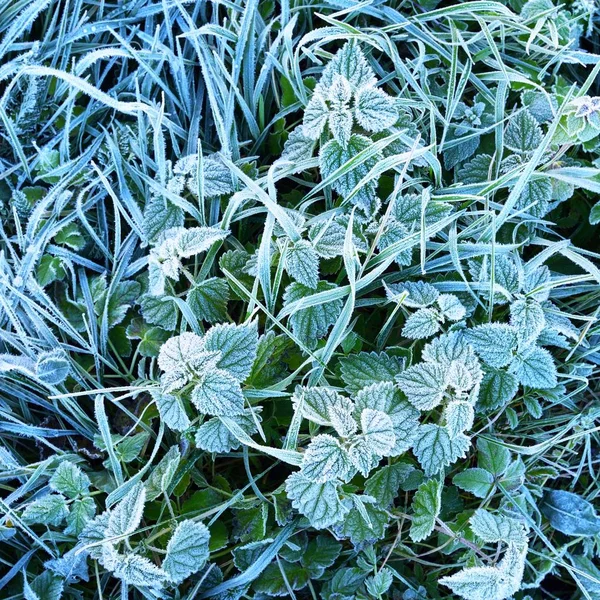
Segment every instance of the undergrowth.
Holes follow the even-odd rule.
[[[9,0],[0,7],[0,597],[29,600],[250,598],[531,600],[600,598],[600,548],[598,423],[600,155],[600,12],[596,0],[505,2],[371,1]]]

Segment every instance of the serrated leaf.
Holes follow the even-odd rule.
[[[510,307],[510,322],[517,330],[518,339],[520,344],[526,344],[535,341],[544,328],[545,324],[544,312],[540,304],[536,300],[520,299],[512,303]]]
[[[106,537],[116,537],[127,536],[133,533],[138,527],[141,521],[146,499],[146,490],[142,483],[136,483],[118,504],[110,512],[106,532]]]
[[[144,215],[143,230],[147,240],[151,243],[155,243],[164,231],[177,227],[182,227],[184,223],[184,215],[183,211],[180,207],[157,195],[150,198],[145,206]]]
[[[206,351],[221,352],[218,364],[219,368],[227,371],[239,381],[243,382],[250,373],[257,354],[258,338],[258,329],[256,320],[242,325],[230,324],[214,325],[207,333],[204,339]]]
[[[143,294],[139,300],[140,307],[145,321],[151,324],[160,325],[160,327],[169,331],[173,331],[177,325],[178,313],[176,305],[172,298],[168,296],[155,296],[148,294]]]
[[[469,184],[486,182],[493,178],[493,173],[490,172],[492,161],[492,157],[487,154],[479,154],[470,161],[464,164],[458,171],[458,180],[465,184]]]
[[[322,434],[316,436],[311,442],[304,454],[301,469],[302,476],[317,483],[323,483],[337,480],[348,481],[355,472],[347,452],[340,444],[338,440],[332,436],[327,434]]]
[[[88,493],[90,484],[90,479],[78,466],[68,461],[62,461],[59,465],[50,479],[49,484],[52,489],[65,495],[70,498],[74,498]]]
[[[512,542],[521,546],[527,543],[527,534],[523,523],[513,518],[502,515],[493,514],[483,509],[477,509],[469,521],[471,529],[475,535],[485,543]]]
[[[149,588],[159,590],[167,583],[167,576],[165,572],[154,564],[149,559],[137,554],[128,554],[116,556],[114,575],[126,583],[130,585]]]
[[[398,296],[404,292],[408,294],[404,300],[403,305],[413,308],[424,308],[432,305],[439,298],[439,292],[433,285],[420,281],[415,282],[409,282],[398,284],[391,284],[386,287],[387,296],[390,300],[394,297]]]
[[[58,385],[64,381],[69,375],[71,370],[71,366],[67,354],[61,349],[57,349],[48,352],[44,352],[39,355],[37,359],[35,369],[37,377],[43,382],[52,385]]]
[[[355,398],[355,412],[360,415],[366,408],[384,412],[391,418],[395,437],[394,447],[390,452],[390,456],[397,456],[409,449],[413,442],[418,426],[420,412],[403,397],[401,392],[392,382],[382,382],[364,388],[358,392]]]
[[[315,140],[304,133],[303,125],[299,125],[289,135],[284,145],[283,152],[281,158],[283,160],[289,161],[294,164],[311,158],[315,147]]]
[[[451,438],[446,428],[431,424],[419,426],[413,446],[413,452],[422,466],[426,476],[431,476],[436,474],[444,468],[457,460],[465,456],[471,442],[469,438],[463,434],[459,434],[455,438]]]
[[[221,369],[215,369],[204,373],[194,388],[191,395],[191,400],[196,407],[201,413],[216,416],[231,416],[243,414],[244,408],[244,397],[238,379],[229,372]]]
[[[59,526],[69,514],[69,509],[63,496],[58,494],[49,494],[28,504],[22,515],[24,522],[30,524],[38,524]]]
[[[329,109],[324,99],[319,92],[314,93],[305,109],[301,132],[303,137],[313,140],[317,140],[320,136],[327,122],[329,115]]]
[[[180,258],[187,258],[206,251],[216,242],[225,239],[229,232],[216,227],[192,227],[179,231],[176,240],[177,253]]]
[[[550,353],[545,349],[537,347],[532,347],[520,353],[516,356],[509,369],[516,377],[521,385],[527,386],[536,389],[550,389],[556,387],[557,383],[557,373],[554,361]]]
[[[334,482],[316,483],[311,481],[298,472],[294,472],[288,477],[285,484],[287,496],[291,500],[294,507],[310,521],[312,527],[319,529],[324,529],[344,519],[349,510],[340,500],[337,486]]]
[[[227,303],[229,299],[229,286],[225,279],[213,277],[200,282],[194,285],[188,293],[187,302],[196,317],[209,323],[215,323],[227,320]]]
[[[455,295],[451,294],[441,294],[437,299],[437,303],[442,313],[443,317],[451,321],[460,321],[466,316],[466,309]]]
[[[218,155],[214,154],[203,157],[203,193],[205,198],[210,198],[231,193],[234,189],[231,172]],[[197,180],[197,172],[194,170],[191,177],[188,182],[188,189],[196,196],[199,188]],[[195,154],[194,162],[198,161]]]
[[[388,455],[394,446],[396,440],[391,417],[382,411],[366,408],[360,413],[361,428],[364,436],[372,453],[382,457]]]
[[[410,473],[416,469],[413,466],[406,463],[398,463],[382,467],[370,476],[365,485],[365,494],[374,497],[382,508],[387,508],[398,494],[400,484],[407,479]]]
[[[342,147],[346,147],[351,136],[353,120],[351,111],[346,108],[340,108],[330,112],[328,122],[330,131],[333,137]]]
[[[158,390],[152,390],[152,396],[156,404],[161,418],[168,427],[175,431],[184,431],[190,427],[190,420],[186,412],[181,398],[175,395],[163,393]]]
[[[398,119],[398,113],[394,105],[393,99],[380,89],[368,87],[364,87],[357,92],[355,99],[355,113],[356,119],[359,125],[368,131],[375,132],[382,131],[392,126]]]
[[[384,567],[373,576],[366,578],[365,585],[369,594],[374,597],[381,597],[387,593],[393,582],[393,574],[390,568]]]
[[[399,374],[396,379],[400,388],[406,395],[409,402],[419,410],[429,410],[434,408],[442,402],[447,385],[446,375],[447,371],[442,365],[435,363],[424,362],[413,366]]]
[[[362,51],[356,41],[352,40],[344,45],[334,56],[324,69],[319,85],[323,89],[327,90],[331,86],[336,75],[341,75],[348,81],[353,89],[358,89],[364,86],[372,86],[375,82],[374,72],[369,65]]]
[[[289,316],[289,321],[294,335],[306,346],[311,349],[316,347],[317,341],[326,335],[330,326],[335,324],[342,310],[343,304],[342,299],[337,299],[320,304],[304,308],[300,307]],[[321,280],[317,285],[316,289],[312,290],[297,282],[290,284],[286,289],[284,295],[284,307],[303,298],[316,293],[328,291],[335,288],[335,285]]]
[[[315,289],[319,280],[319,258],[311,243],[305,240],[300,240],[287,248],[285,258],[286,270],[290,276],[301,284],[311,289]]]
[[[470,468],[455,475],[453,479],[453,483],[460,488],[471,493],[478,498],[486,498],[494,486],[494,476],[488,471],[481,468]]]
[[[517,346],[517,330],[513,327],[509,325],[497,323],[487,323],[465,331],[465,335],[468,342],[483,361],[492,367],[498,368],[506,366],[512,361],[515,350]]]
[[[395,379],[396,375],[402,371],[404,363],[403,359],[395,356],[391,356],[384,352],[379,353],[373,352],[363,352],[356,354],[352,354],[340,358],[341,374],[347,389],[353,394],[359,390],[372,384],[386,381],[392,383]]]
[[[47,571],[33,579],[30,585],[27,579],[27,575],[24,576],[24,582],[23,595],[26,600],[61,600],[63,592],[64,584],[64,580],[53,573]]]
[[[497,369],[489,369],[485,374],[481,384],[478,403],[478,408],[487,411],[492,411],[505,406],[514,398],[518,390],[519,386],[517,379],[513,374],[503,370]]]
[[[303,417],[319,425],[332,425],[331,417],[333,412],[345,412],[351,414],[354,408],[352,401],[342,396],[333,389],[324,387],[303,387],[297,388],[292,400],[295,408],[301,405],[301,412]]]
[[[195,438],[196,446],[208,452],[212,452],[220,454],[229,452],[240,448],[240,442],[229,430],[217,416],[202,424],[198,429]],[[249,435],[253,435],[257,430],[256,421],[261,421],[255,408],[254,413],[250,410],[246,409],[243,414],[235,415],[230,417],[241,429]]]
[[[477,439],[478,459],[478,465],[482,468],[497,476],[504,474],[510,463],[510,451],[506,448],[498,443],[484,438]]]
[[[437,333],[440,329],[440,325],[436,312],[430,308],[421,308],[407,319],[402,331],[402,336],[412,339],[423,339],[431,336]]]
[[[209,546],[210,532],[204,524],[185,519],[178,525],[168,543],[166,556],[162,566],[170,581],[179,584],[192,574],[202,569],[209,556]]]
[[[384,511],[372,504],[363,503],[363,510],[358,510],[357,507],[350,511],[336,530],[341,535],[349,538],[354,545],[358,546],[367,542],[371,543],[381,539],[385,536],[385,532],[389,519],[388,514]]]
[[[64,532],[67,535],[79,535],[84,529],[87,524],[96,515],[96,505],[92,497],[86,497],[74,500],[71,504],[69,513],[66,519],[67,527]]]
[[[278,597],[289,596],[290,590],[295,591],[301,590],[308,584],[309,576],[307,570],[297,563],[291,563],[285,560],[281,559],[270,564],[253,584],[253,588],[259,593],[265,594],[269,597]]]
[[[454,400],[447,405],[444,411],[444,416],[446,423],[446,427],[451,438],[454,438],[458,435],[468,430],[472,427],[474,420],[474,410],[473,406],[470,402],[462,400]]]
[[[441,509],[441,501],[442,483],[436,479],[430,479],[420,485],[414,496],[412,504],[413,516],[411,521],[410,536],[413,541],[419,542],[428,537],[432,532],[434,528],[436,519]]]
[[[536,120],[527,109],[523,109],[510,119],[504,135],[504,140],[506,147],[515,152],[519,152],[523,153],[535,151],[541,145],[543,137],[541,129]]]
[[[178,446],[172,446],[169,450],[153,470],[145,483],[147,500],[152,501],[167,491],[168,488],[172,481],[181,460],[181,455]]]
[[[310,576],[314,579],[320,578],[328,567],[332,566],[342,550],[342,545],[337,541],[328,535],[320,535],[312,539],[308,544],[300,559],[302,565],[307,569]]]

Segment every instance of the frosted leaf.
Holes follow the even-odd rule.
[[[536,120],[527,109],[523,109],[514,116],[510,118],[505,132],[504,139],[506,147],[516,152],[526,153],[535,151],[541,144],[543,136],[542,131]]]
[[[451,438],[446,428],[432,424],[420,425],[420,427],[413,445],[413,451],[424,471],[426,476],[434,475],[460,458],[464,457],[471,443],[469,438],[463,434],[458,434],[455,438]]]
[[[323,483],[314,483],[298,472],[294,472],[288,477],[285,484],[287,496],[292,501],[292,505],[310,521],[312,527],[323,529],[343,520],[350,509],[342,503],[338,491],[337,484],[331,481]]]
[[[430,284],[420,281],[416,282],[410,282],[399,284],[391,284],[387,286],[393,296],[398,296],[403,292],[407,292],[408,296],[403,300],[403,305],[412,308],[422,308],[430,306],[436,301],[439,296],[438,290]],[[391,299],[389,295],[387,299]]]
[[[478,406],[484,410],[489,411],[505,406],[514,398],[518,390],[519,384],[517,379],[513,374],[502,370],[490,369],[485,375],[481,384],[479,396],[479,402]]]
[[[327,98],[334,106],[337,109],[344,107],[351,100],[352,90],[349,81],[342,75],[338,74],[334,76],[330,87],[324,90],[327,94]]]
[[[162,420],[169,428],[175,431],[185,431],[190,425],[190,420],[185,410],[182,400],[178,396],[162,392],[158,390],[152,390],[152,396],[155,402]]]
[[[204,339],[206,350],[221,353],[216,366],[227,371],[239,381],[243,382],[249,375],[257,355],[258,339],[258,328],[256,320],[242,325],[228,324],[215,325],[208,331]]]
[[[392,419],[384,412],[367,408],[362,411],[360,416],[361,426],[364,438],[366,439],[370,448],[373,453],[382,457],[387,456],[395,444],[395,436]]]
[[[301,405],[302,416],[307,419],[319,425],[323,425],[327,426],[332,425],[332,414],[335,412],[352,414],[354,406],[351,400],[342,396],[333,389],[322,387],[298,387],[293,395],[292,400],[295,411]]]
[[[374,469],[378,464],[381,458],[381,457],[373,452],[369,442],[365,437],[359,436],[354,439],[348,453],[351,462],[358,471],[365,477],[369,476],[370,471]]]
[[[430,535],[434,528],[436,519],[441,509],[441,494],[443,486],[439,480],[431,479],[420,485],[413,498],[412,507],[413,514],[411,522],[410,533],[410,537],[413,541],[418,542],[422,541]]]
[[[435,363],[424,362],[413,366],[399,374],[397,377],[398,384],[400,388],[406,395],[410,403],[416,408],[420,410],[429,410],[434,408],[442,402],[447,385],[447,369],[442,365]]]
[[[173,478],[181,460],[181,455],[178,446],[172,446],[161,460],[152,471],[145,484],[147,493],[146,494],[148,501],[152,501],[161,495],[165,493],[172,482]]]
[[[342,380],[346,383],[346,388],[351,392],[356,392],[363,388],[372,384],[386,381],[391,382],[395,381],[395,376],[403,370],[404,362],[403,358],[392,356],[384,352],[379,353],[373,352],[361,352],[357,354],[352,354],[340,358]]]
[[[317,140],[323,131],[329,115],[329,110],[325,101],[319,92],[315,92],[311,98],[305,110],[302,127],[302,135],[311,140]]]
[[[376,81],[374,73],[367,61],[361,49],[355,41],[348,42],[338,51],[327,65],[324,70],[319,83],[320,89],[327,89],[331,86],[336,75],[340,75],[347,79],[354,90],[366,86],[373,86]]]
[[[455,360],[450,363],[447,373],[447,385],[453,387],[457,393],[463,393],[471,389],[475,383],[471,372],[463,362],[459,360]]]
[[[218,417],[214,417],[201,425],[198,429],[195,438],[195,442],[197,447],[208,452],[222,454],[227,453],[240,447],[240,442],[229,430]],[[250,436],[257,432],[257,428],[256,421],[260,421],[260,418],[255,407],[253,415],[252,410],[246,409],[243,414],[235,415],[230,417],[244,432]]]
[[[244,408],[244,399],[239,382],[230,372],[219,369],[214,369],[204,374],[194,388],[191,395],[191,400],[199,411],[204,414],[219,416],[230,416],[243,414]]]
[[[512,361],[518,340],[516,328],[509,325],[497,323],[487,323],[468,330],[465,333],[466,339],[483,361],[492,367],[500,368],[506,366]]]
[[[411,339],[423,339],[431,336],[437,333],[440,329],[440,325],[436,311],[430,308],[421,308],[407,319],[402,331],[402,335]]]
[[[285,267],[290,277],[309,288],[315,289],[319,280],[319,257],[311,243],[305,240],[299,240],[287,248],[285,255]]]
[[[526,344],[533,343],[544,329],[546,323],[543,309],[537,301],[526,299],[519,299],[512,303],[510,307],[510,324],[516,328],[518,339],[520,344]]]
[[[446,423],[446,427],[451,438],[454,438],[471,428],[474,421],[474,410],[473,406],[470,402],[462,400],[457,400],[449,403],[445,409],[444,416]]]
[[[460,321],[466,316],[466,310],[457,297],[451,294],[441,294],[437,299],[437,303],[444,317],[451,321]]]
[[[64,532],[67,535],[77,535],[82,532],[86,525],[96,514],[96,505],[92,497],[85,497],[76,499],[71,503],[69,513],[66,519],[67,525]]]
[[[283,151],[281,159],[295,163],[309,159],[312,157],[315,145],[315,140],[305,134],[303,124],[295,128],[289,135],[284,145]]]
[[[88,493],[90,484],[90,479],[78,466],[68,461],[62,461],[50,479],[49,484],[52,489],[65,495],[70,498],[74,498]]]
[[[166,556],[162,566],[170,581],[179,584],[192,574],[202,569],[209,557],[209,544],[210,534],[208,529],[204,524],[185,519],[178,525],[168,543]]]
[[[509,371],[515,375],[520,384],[529,387],[536,389],[548,389],[556,387],[557,383],[557,372],[555,363],[550,353],[545,349],[533,346],[518,354],[510,366]]]
[[[165,572],[145,557],[136,554],[118,555],[115,561],[114,575],[126,583],[130,585],[149,588],[159,590],[167,583],[167,576]]]
[[[469,521],[471,529],[475,535],[485,543],[512,542],[521,546],[527,543],[527,533],[524,524],[516,519],[502,515],[493,514],[483,509],[477,509]]]
[[[135,484],[119,503],[110,512],[106,532],[106,537],[114,537],[127,536],[135,532],[141,521],[146,499],[146,489],[142,483]]]
[[[355,100],[355,113],[356,119],[359,125],[368,131],[373,132],[378,132],[388,128],[395,124],[398,119],[398,114],[393,99],[380,89],[368,87],[365,87],[358,91]]]
[[[229,299],[229,286],[226,280],[222,278],[213,277],[202,281],[194,285],[189,291],[186,299],[189,306],[198,319],[213,323],[223,321],[227,319],[227,303]]]
[[[301,468],[301,472],[304,477],[317,483],[321,483],[338,480],[347,481],[351,478],[354,472],[347,453],[336,438],[327,434],[322,434],[314,437],[304,454]]]
[[[58,494],[49,494],[28,504],[22,515],[24,522],[28,524],[39,524],[59,526],[69,514],[69,509],[63,496]]]
[[[352,113],[347,109],[338,109],[329,113],[329,128],[331,133],[334,138],[342,147],[346,147],[350,139],[352,132],[352,123],[353,125]]]
[[[199,336],[190,332],[185,332],[180,335],[171,338],[164,343],[161,348],[159,353],[158,362],[159,367],[164,371],[170,371],[178,369],[183,365],[187,364],[197,356],[203,356],[204,350],[204,340]]]

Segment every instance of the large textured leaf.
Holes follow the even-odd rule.
[[[310,289],[316,289],[319,278],[319,258],[317,253],[310,242],[304,240],[300,240],[287,248],[285,256],[286,269],[288,273],[292,278]]]
[[[161,418],[167,426],[175,431],[185,431],[190,425],[190,421],[182,401],[178,396],[164,393],[158,390],[153,390],[152,396],[157,406]]]
[[[419,487],[413,498],[412,507],[413,513],[410,530],[410,536],[413,541],[417,542],[421,541],[430,535],[434,528],[436,519],[441,509],[441,501],[442,483],[436,479],[430,479],[419,486]]]
[[[54,490],[72,498],[85,494],[89,491],[90,481],[89,477],[76,465],[68,461],[63,461],[59,465],[49,481],[50,487]]]
[[[304,455],[301,470],[302,475],[306,478],[317,483],[323,483],[338,480],[347,481],[355,472],[350,461],[348,454],[344,448],[342,448],[338,440],[332,436],[327,434],[322,434],[315,437],[309,445]]]
[[[202,569],[209,556],[209,550],[208,546],[210,535],[208,528],[204,524],[188,520],[179,523],[167,545],[167,553],[163,563],[163,568],[170,580],[176,583],[180,583],[192,574]]]
[[[225,370],[242,383],[249,375],[257,353],[258,339],[257,321],[253,322],[241,325],[230,324],[213,326],[207,333],[205,339],[205,347],[207,351],[221,352],[218,367]]]
[[[509,120],[504,137],[505,145],[510,149],[516,152],[533,152],[539,147],[542,141],[542,131],[536,120],[526,108],[519,111],[516,115]]]
[[[107,526],[106,537],[117,537],[130,535],[137,529],[141,521],[146,499],[146,489],[140,482],[132,487],[125,496],[110,513]]]
[[[227,320],[227,303],[229,299],[229,286],[225,279],[213,277],[205,280],[193,286],[188,293],[187,302],[191,309],[198,319],[213,323]]]
[[[244,408],[244,399],[239,382],[230,372],[219,369],[214,369],[204,374],[193,390],[191,396],[191,400],[199,411],[205,414],[219,416],[230,416],[243,414]]]
[[[444,393],[447,387],[447,369],[442,365],[435,363],[424,362],[413,366],[399,374],[397,378],[399,386],[406,395],[410,403],[416,408],[420,410],[430,410],[440,404],[444,396]]]
[[[509,325],[497,323],[487,323],[465,331],[466,339],[483,361],[492,367],[500,368],[509,364],[512,360],[514,351],[517,346],[517,329]]]
[[[342,378],[348,389],[352,394],[372,384],[386,381],[392,383],[395,379],[396,375],[402,371],[404,363],[402,358],[390,355],[384,352],[379,353],[373,352],[363,352],[356,354],[351,354],[340,359]]]
[[[358,91],[355,101],[355,113],[356,119],[360,126],[369,131],[376,132],[383,130],[394,125],[398,118],[398,113],[391,97],[381,90],[375,88],[367,87]]]
[[[431,424],[427,424],[419,427],[413,446],[413,452],[417,458],[427,476],[434,475],[460,458],[464,457],[470,445],[470,438],[461,433],[454,438],[451,438],[446,428]]]
[[[557,384],[557,373],[554,361],[549,351],[538,347],[534,347],[519,353],[511,365],[510,370],[522,385],[538,389],[547,389],[554,388]]]

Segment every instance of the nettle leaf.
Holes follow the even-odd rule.
[[[392,419],[383,411],[366,408],[361,412],[360,417],[362,431],[365,438],[372,453],[382,457],[387,456],[394,446],[396,441]]]
[[[413,366],[404,371],[397,376],[398,385],[402,391],[406,394],[409,402],[419,410],[429,410],[434,408],[442,402],[447,385],[447,369],[441,364],[427,362],[423,362]]]
[[[515,207],[518,211],[527,208],[527,212],[536,218],[540,218],[546,215],[550,208],[550,203],[552,199],[553,190],[551,181],[547,178],[538,177],[527,182],[523,190]]]
[[[321,175],[324,180],[351,160],[362,151],[372,146],[373,142],[369,138],[355,134],[350,137],[346,146],[342,146],[338,141],[332,140],[322,147],[319,157]],[[360,164],[351,168],[332,182],[333,189],[345,198],[352,190],[368,173],[376,164],[378,160],[377,156],[373,156]],[[363,190],[369,197],[374,191],[373,183],[369,182]],[[354,198],[359,201],[358,197]]]
[[[414,496],[412,504],[413,515],[409,535],[413,541],[419,542],[428,537],[432,532],[434,528],[436,519],[440,512],[441,508],[441,494],[443,487],[441,481],[434,479],[430,479],[420,485]]]
[[[466,316],[466,309],[464,306],[456,296],[452,294],[441,294],[437,299],[437,303],[441,311],[444,318],[453,321],[460,321]]]
[[[478,408],[485,411],[491,411],[506,406],[515,396],[518,390],[519,386],[518,380],[513,374],[503,370],[497,369],[489,369],[485,374],[481,384],[478,403]]]
[[[471,160],[463,165],[458,171],[458,180],[466,184],[486,182],[493,179],[493,172],[491,172],[492,162],[493,161],[492,156],[485,154],[479,154]]]
[[[23,595],[26,600],[61,600],[64,587],[64,583],[63,579],[54,574],[49,571],[47,571],[36,577],[29,585],[26,573],[24,576],[24,582]]]
[[[395,439],[394,448],[389,452],[389,456],[397,456],[409,449],[413,442],[418,426],[420,412],[405,399],[400,391],[392,382],[383,382],[363,388],[355,395],[355,414],[360,414],[366,409],[381,411],[391,417]]]
[[[253,588],[258,592],[273,597],[289,596],[290,590],[295,591],[301,590],[308,584],[309,576],[307,570],[297,563],[291,563],[280,558],[279,560],[270,564],[253,584]]]
[[[342,378],[349,392],[354,393],[367,386],[372,384],[386,381],[392,383],[395,379],[396,375],[402,371],[404,366],[404,359],[395,356],[391,356],[384,352],[379,353],[373,352],[362,352],[357,354],[351,354],[340,359],[341,373]]]
[[[387,593],[393,582],[393,574],[390,568],[384,567],[374,575],[366,579],[365,585],[369,594],[374,597],[380,597]]]
[[[516,377],[522,385],[538,389],[550,389],[556,387],[557,383],[557,370],[553,358],[548,350],[537,347],[533,347],[523,351],[516,356],[509,369]]]
[[[322,387],[298,387],[295,392],[292,401],[296,410],[301,406],[301,412],[303,417],[319,425],[332,425],[332,421],[331,416],[333,412],[338,412],[343,411],[352,414],[354,407],[352,401],[342,396],[333,389]]]
[[[128,584],[138,587],[143,587],[160,590],[167,582],[167,575],[162,569],[158,567],[148,559],[138,554],[127,554],[118,556],[115,561],[114,575]]]
[[[67,354],[61,348],[47,352],[41,353],[37,359],[35,368],[37,377],[43,382],[52,385],[57,385],[63,382],[70,374],[71,368]]]
[[[451,438],[454,438],[458,435],[471,428],[474,421],[474,407],[470,402],[463,400],[456,400],[450,402],[444,410],[444,416],[446,423],[446,427]]]
[[[114,537],[127,536],[135,532],[141,522],[146,498],[146,490],[143,484],[139,483],[132,487],[130,491],[125,496],[110,512],[106,530],[106,537]]]
[[[178,525],[168,543],[166,556],[162,566],[169,579],[176,584],[180,583],[192,574],[202,569],[209,557],[209,548],[210,532],[204,524],[185,519]]]
[[[185,332],[177,336],[171,338],[164,343],[161,348],[158,359],[158,365],[162,370],[167,372],[177,370],[184,366],[192,366],[197,359],[201,359],[205,357],[204,340],[199,336],[190,332]]]
[[[364,87],[357,92],[355,99],[355,116],[359,125],[368,131],[373,132],[379,132],[392,126],[398,119],[398,113],[395,107],[393,99],[380,89],[369,87]]]
[[[342,147],[346,147],[351,136],[353,120],[351,111],[346,108],[340,108],[329,113],[329,130],[334,138]]]
[[[479,498],[486,498],[494,486],[494,476],[488,471],[482,468],[471,468],[463,471],[454,476],[453,483],[460,488],[471,493]]]
[[[69,514],[69,509],[63,496],[59,494],[49,494],[28,504],[22,516],[25,523],[32,524],[38,524],[59,526]]]
[[[143,230],[147,240],[151,243],[156,243],[163,233],[168,230],[174,228],[182,227],[184,223],[184,212],[180,207],[172,203],[160,196],[156,195],[150,197],[145,206],[144,215]]]
[[[231,172],[218,155],[214,154],[203,157],[203,193],[205,198],[210,198],[230,193],[234,189]],[[188,188],[193,194],[197,195],[199,187],[197,181],[197,174],[194,169],[192,176],[188,182]],[[198,161],[195,154],[194,162]]]
[[[79,535],[84,529],[87,524],[96,514],[96,505],[92,497],[85,497],[83,498],[78,498],[71,503],[69,513],[66,519],[67,526],[64,532],[67,535]]]
[[[353,89],[358,89],[367,86],[373,86],[375,83],[375,76],[373,71],[369,65],[359,45],[354,41],[349,41],[334,56],[324,69],[319,85],[322,89],[326,89],[330,88],[336,75],[341,75],[348,81]]]
[[[202,424],[198,429],[195,438],[196,446],[199,448],[208,452],[221,453],[226,453],[240,448],[240,442],[221,421],[217,416]],[[257,430],[257,421],[261,421],[255,408],[253,414],[252,410],[246,409],[243,414],[235,415],[230,417],[246,434],[253,435]]]
[[[502,515],[493,514],[483,509],[477,509],[469,521],[471,529],[475,535],[485,543],[512,542],[518,545],[522,545],[527,544],[527,532],[523,523],[513,518]]]
[[[369,503],[363,503],[360,496],[353,496],[355,501],[353,508],[344,519],[336,528],[336,533],[344,537],[349,538],[354,545],[358,546],[367,542],[371,543],[381,539],[385,536],[385,531],[388,525],[389,517],[387,513],[374,505]]]
[[[285,484],[287,496],[291,500],[294,507],[310,521],[311,525],[317,529],[324,529],[344,519],[350,509],[342,503],[339,494],[337,484],[331,481],[323,483],[315,483],[298,472],[294,472],[288,477]]]
[[[283,152],[281,158],[282,161],[288,161],[294,164],[310,159],[313,154],[315,146],[315,139],[304,133],[304,125],[299,125],[290,133],[284,145]]]
[[[454,210],[451,204],[439,201],[428,201],[423,212],[423,199],[422,194],[404,194],[397,197],[393,207],[393,215],[396,220],[406,225],[409,230],[413,230],[420,227],[422,214],[424,212],[424,216],[425,226],[429,226],[449,215]]]
[[[329,117],[329,109],[323,97],[319,92],[315,92],[311,98],[304,112],[302,128],[302,135],[311,140],[317,140],[323,131]]]
[[[205,347],[207,351],[221,352],[221,355],[217,364],[220,369],[224,369],[242,383],[250,373],[257,354],[258,340],[258,328],[256,320],[243,325],[227,324],[213,326],[207,333],[204,339]]]
[[[340,298],[324,302],[318,305],[302,308],[301,304],[288,318],[294,335],[306,346],[311,349],[316,347],[318,340],[326,336],[329,328],[335,324],[343,308],[343,302]],[[295,281],[286,288],[284,295],[284,307],[305,297],[318,293],[336,289],[335,285],[321,280],[313,290]]]
[[[225,239],[230,232],[216,227],[193,227],[191,228],[186,228],[178,232],[176,239],[177,253],[180,258],[187,258],[201,253],[206,251],[216,242]]]
[[[196,407],[201,413],[216,416],[231,416],[243,414],[244,410],[244,397],[238,379],[229,372],[221,369],[214,369],[203,374],[194,388],[191,395],[191,400]]]
[[[84,495],[89,492],[90,480],[88,476],[76,465],[68,461],[62,461],[50,479],[49,484],[51,488],[55,491],[63,494],[70,498],[75,498],[80,495]]]
[[[184,431],[190,427],[190,420],[187,414],[181,398],[176,395],[163,393],[158,390],[152,390],[152,396],[155,402],[162,420],[169,428],[175,431]]]
[[[407,319],[402,331],[402,336],[412,339],[423,339],[436,334],[440,329],[440,325],[436,311],[430,308],[421,308]]]
[[[146,494],[148,501],[152,501],[166,492],[171,483],[179,465],[181,460],[181,454],[177,446],[172,446],[161,460],[152,471],[145,484],[147,493]]]
[[[464,457],[472,440],[463,434],[458,434],[455,438],[451,438],[446,428],[432,424],[428,424],[419,426],[413,446],[413,452],[422,466],[426,476],[431,476],[436,474],[444,468],[457,460]]]
[[[362,436],[358,436],[352,440],[348,453],[350,460],[355,469],[359,471],[363,477],[367,477],[371,471],[378,465],[381,457],[374,453],[371,448],[367,439]]]
[[[498,443],[484,438],[477,439],[478,459],[478,463],[480,467],[487,470],[497,476],[499,476],[505,473],[510,464],[510,451],[506,448]]]
[[[319,257],[311,243],[305,240],[300,240],[287,248],[285,255],[285,260],[286,270],[291,277],[308,288],[312,289],[316,289],[319,279]]]
[[[574,536],[592,536],[600,533],[600,520],[592,504],[576,494],[562,490],[551,490],[545,494],[540,507],[541,512],[549,521],[553,528],[567,535]]]
[[[374,497],[382,508],[387,508],[398,494],[400,484],[407,479],[410,474],[416,469],[407,463],[398,462],[392,465],[388,465],[381,468],[376,472],[370,476],[365,485],[365,494]]]
[[[399,296],[403,291],[409,295],[403,300],[403,305],[413,308],[422,308],[430,306],[435,303],[439,296],[439,292],[433,285],[420,281],[415,282],[409,282],[398,284],[391,284],[385,287],[389,291],[388,298]]]
[[[308,235],[313,247],[319,256],[326,259],[334,258],[338,256],[342,256],[344,247],[346,228],[340,223],[336,221],[327,222],[321,221],[311,226]]]
[[[155,296],[148,294],[144,294],[138,300],[144,320],[148,323],[158,325],[165,330],[172,331],[177,327],[178,311],[176,305],[173,301],[172,297],[168,296]]]
[[[523,109],[509,119],[509,122],[504,135],[505,146],[513,151],[522,153],[533,152],[541,145],[543,137],[542,131],[536,120],[527,109]]]
[[[188,293],[187,302],[194,314],[200,319],[212,323],[223,321],[227,320],[227,303],[229,299],[229,286],[226,280],[214,277],[195,284]]]
[[[301,469],[301,473],[305,478],[318,483],[322,483],[339,480],[347,481],[351,478],[355,471],[350,461],[347,451],[342,447],[337,439],[330,435],[326,434],[322,434],[316,436],[311,442],[304,454]]]
[[[474,567],[466,568],[452,576],[440,578],[439,583],[451,589],[453,593],[467,600],[505,600],[518,591],[521,585],[524,567],[525,551],[513,544],[509,544],[504,556],[496,567]]]
[[[544,312],[540,304],[536,300],[520,299],[512,303],[510,309],[510,322],[517,330],[518,339],[521,344],[525,344],[535,341],[544,328],[545,324]]]
[[[487,323],[479,326],[472,329],[466,330],[465,335],[468,342],[483,361],[492,367],[498,368],[506,366],[512,361],[517,344],[518,338],[516,328],[509,325],[497,323]]]
[[[312,539],[308,544],[300,559],[302,564],[307,570],[310,576],[314,579],[322,577],[326,569],[333,565],[341,552],[342,548],[341,544],[328,535],[320,535]]]

